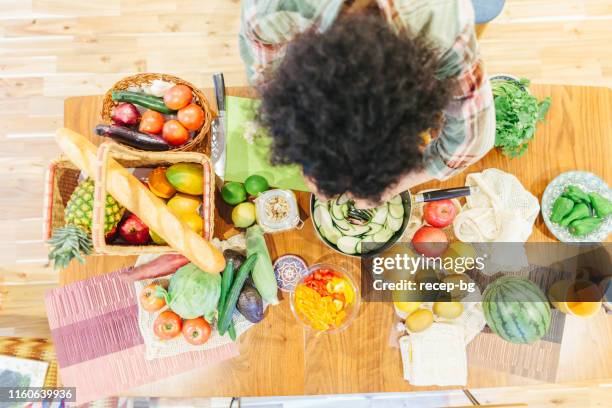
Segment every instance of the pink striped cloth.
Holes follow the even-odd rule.
[[[237,356],[239,351],[235,343],[204,351],[190,352],[171,357],[146,361],[144,342],[138,328],[136,295],[132,284],[119,278],[120,270],[109,274],[98,276],[49,291],[45,297],[45,301],[49,323],[57,354],[60,378],[63,386],[76,387],[77,405],[116,394],[122,391],[200,367]]]

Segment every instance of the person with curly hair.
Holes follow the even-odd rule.
[[[474,29],[474,11],[470,0],[388,0],[347,2],[340,0],[247,0],[242,3],[241,53],[250,81],[257,87],[262,99],[258,116],[260,123],[268,129],[272,139],[271,160],[273,164],[300,164],[309,188],[322,198],[348,193],[360,207],[376,205],[392,196],[431,179],[446,179],[460,172],[483,156],[494,146],[495,116],[491,89],[480,59]]]

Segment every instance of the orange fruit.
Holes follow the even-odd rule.
[[[157,196],[161,198],[170,198],[176,193],[176,189],[170,184],[166,177],[166,167],[158,167],[149,173],[148,182],[149,189]]]

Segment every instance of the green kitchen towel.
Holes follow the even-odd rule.
[[[274,166],[270,164],[268,159],[271,141],[270,136],[265,133],[265,129],[256,127],[254,120],[260,100],[231,96],[226,96],[226,105],[227,120],[226,127],[227,131],[225,180],[243,182],[250,175],[257,174],[266,178],[271,186],[286,189],[308,191],[303,179],[299,166]],[[251,134],[251,141],[247,140]]]

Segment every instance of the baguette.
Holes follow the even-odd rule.
[[[221,252],[208,241],[204,239],[175,216],[168,208],[163,201],[147,189],[142,183],[115,160],[110,159],[108,163],[106,188],[109,194],[131,212],[137,215],[146,225],[157,233],[173,248],[182,254],[202,270],[211,273],[220,273],[225,267],[225,261]],[[56,141],[69,160],[81,170],[90,175],[94,175],[98,168],[97,147],[82,135],[66,128],[59,128],[56,134]]]

